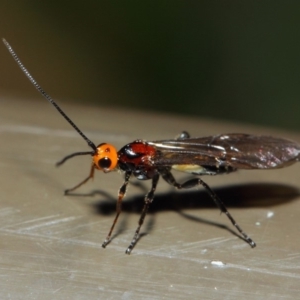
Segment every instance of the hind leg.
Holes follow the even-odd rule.
[[[203,186],[208,193],[212,199],[222,212],[226,215],[233,225],[243,237],[243,238],[253,249],[256,245],[255,242],[244,232],[231,215],[223,202],[216,194],[203,180],[199,178],[195,178],[188,180],[182,184],[180,184],[176,181],[174,177],[170,171],[166,171],[162,173],[161,174],[161,175],[165,181],[172,185],[178,189],[187,189],[196,187],[200,185]]]

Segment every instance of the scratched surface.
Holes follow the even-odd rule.
[[[132,182],[123,205],[124,212],[121,216],[112,242],[104,250],[101,245],[113,220],[117,191],[122,182],[122,177],[117,173],[106,174],[96,173],[96,178],[81,188],[75,196],[63,196],[63,190],[77,183],[88,174],[90,165],[89,157],[77,157],[56,169],[53,164],[65,155],[77,151],[88,151],[86,144],[44,99],[37,97],[36,101],[21,100],[0,96],[0,134],[1,138],[0,155],[0,299],[298,299],[300,291],[300,241],[299,237],[300,219],[299,177],[300,164],[276,171],[244,171],[234,174],[203,178],[220,195],[239,224],[257,242],[257,247],[252,249],[236,235],[226,216],[222,215],[201,189],[178,193],[161,181],[158,187],[157,195],[142,230],[142,236],[130,256],[124,254],[135,230],[145,191],[149,186],[149,182],[143,182],[139,185]],[[162,139],[173,137],[183,129],[200,136],[230,132],[242,132],[278,135],[300,141],[300,134],[289,134],[277,131],[224,123],[134,112],[75,106],[62,103],[63,108],[80,128],[96,143],[109,142],[119,147],[137,138]]]

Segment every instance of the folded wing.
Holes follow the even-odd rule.
[[[257,136],[245,134],[221,134],[223,135],[195,138],[190,138],[174,140],[166,140],[150,142],[149,144],[155,147],[156,153],[153,159],[153,163],[157,166],[188,165],[193,164],[203,166],[207,166],[228,167],[236,169],[267,169],[284,167],[294,163],[299,160],[300,148],[299,144],[285,139],[267,136]]]

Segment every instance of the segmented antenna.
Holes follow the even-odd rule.
[[[57,110],[67,121],[83,138],[91,148],[95,151],[97,151],[97,148],[94,143],[85,136],[82,132],[73,122],[62,110],[58,105],[42,88],[36,81],[28,71],[18,57],[8,42],[3,38],[3,42],[12,56],[23,72],[30,81],[41,94],[54,106]]]

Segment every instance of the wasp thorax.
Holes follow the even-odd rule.
[[[118,162],[118,157],[116,148],[109,144],[103,143],[97,146],[97,153],[93,155],[93,161],[97,169],[102,170],[105,172],[113,171],[116,167]]]

